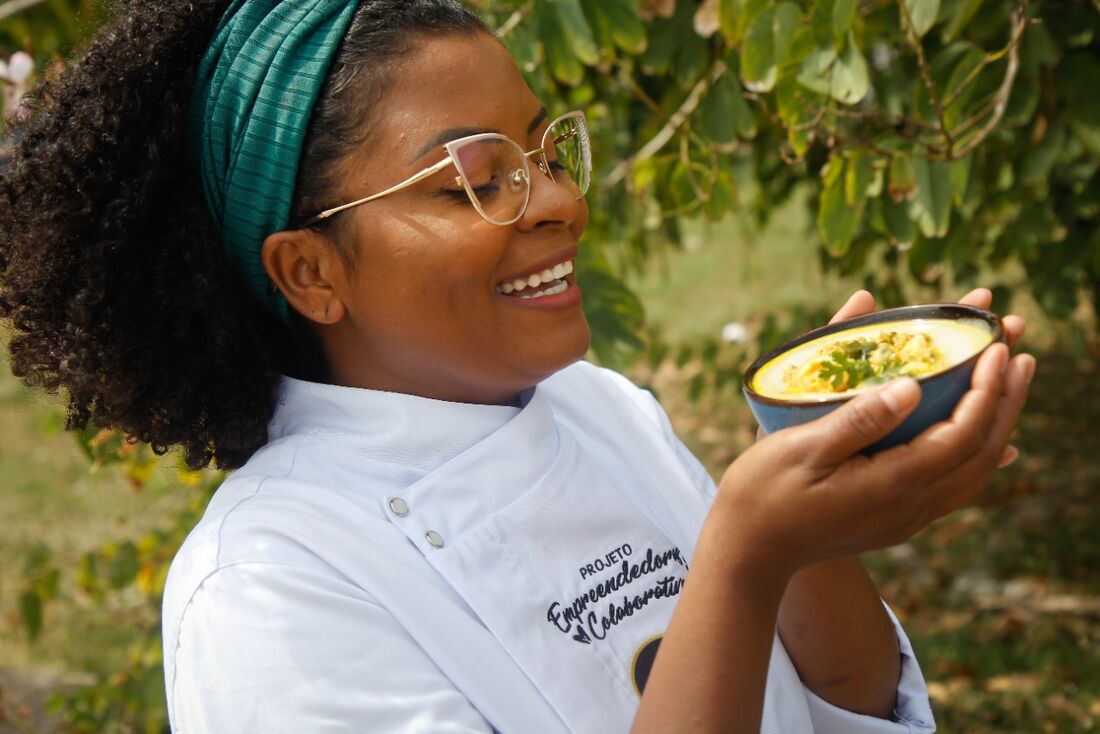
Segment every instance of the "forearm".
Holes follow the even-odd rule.
[[[892,715],[901,666],[897,636],[873,583],[857,557],[845,557],[809,566],[793,576],[787,587],[778,611],[778,627],[781,638],[804,684],[820,697],[839,707],[858,713],[889,719]]]
[[[690,732],[734,734],[758,734],[778,608],[783,592],[784,579],[762,577],[753,569],[738,566],[738,560],[718,543],[707,544],[705,531],[699,543],[679,602],[665,634],[644,691],[631,732]]]

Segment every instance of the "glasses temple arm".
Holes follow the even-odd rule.
[[[317,222],[330,217],[340,212],[386,196],[416,183],[442,170],[453,163],[449,155],[435,164],[422,170],[399,183],[373,195],[332,208],[323,211],[303,223],[301,227],[307,227]]]

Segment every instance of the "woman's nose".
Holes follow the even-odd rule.
[[[570,225],[581,215],[585,203],[577,197],[578,189],[565,172],[558,172],[555,179],[555,171],[547,167],[544,161],[532,161],[530,183],[530,191],[527,209],[517,223],[519,229],[529,230],[541,225],[555,223]]]

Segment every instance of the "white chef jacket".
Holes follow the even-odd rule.
[[[173,731],[183,734],[377,732],[626,732],[631,725],[654,653],[673,611],[716,484],[674,434],[667,417],[652,395],[615,373],[580,361],[525,392],[521,407],[463,404],[401,394],[283,379],[267,444],[221,486],[172,563],[164,598],[163,633],[168,708]],[[763,734],[921,734],[935,730],[924,681],[908,640],[892,614],[903,659],[893,722],[835,708],[803,686],[778,636],[773,639],[761,728]]]

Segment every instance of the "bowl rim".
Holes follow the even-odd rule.
[[[965,368],[970,365],[993,344],[1006,341],[1003,322],[997,314],[987,309],[956,303],[936,303],[905,306],[882,310],[819,327],[780,345],[754,360],[744,374],[741,388],[750,400],[780,407],[806,407],[832,405],[849,401],[860,393],[842,393],[832,396],[809,400],[790,400],[765,396],[752,389],[751,384],[760,368],[780,355],[810,341],[832,333],[876,323],[934,318],[957,320],[964,318],[978,318],[993,326],[993,340],[966,359],[944,370],[915,378],[920,384]]]

